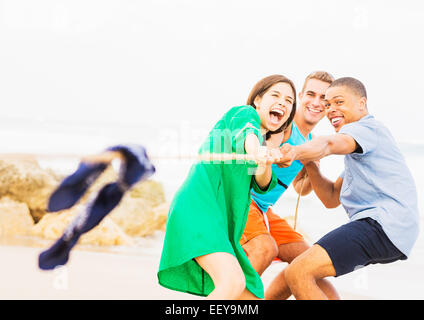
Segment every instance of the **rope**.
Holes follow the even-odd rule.
[[[98,154],[87,155],[77,154],[42,154],[20,153],[16,153],[0,154],[0,160],[24,160],[45,159],[76,159],[74,160],[80,159],[85,162],[103,162],[107,163],[111,162],[115,159],[122,159],[122,155],[119,152],[111,151],[109,152],[105,152]]]
[[[15,160],[54,159],[80,159],[86,162],[103,162],[108,163],[116,159],[122,159],[121,153],[114,151],[102,152],[104,153],[90,155],[74,154],[68,154],[64,153],[58,154],[43,154],[21,153],[14,153],[0,154],[0,160]],[[234,160],[239,161],[256,161],[257,163],[256,157],[246,154],[226,153],[204,153],[206,154],[194,155],[164,156],[149,156],[153,160],[161,160],[180,159],[206,161],[216,162],[221,162]]]
[[[296,207],[295,213],[294,224],[294,230],[296,231],[298,215],[298,210],[300,199],[303,189],[304,182],[307,176],[307,173],[305,173],[304,178],[302,180],[300,191],[298,195]]]

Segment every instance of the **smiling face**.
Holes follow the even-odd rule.
[[[289,83],[279,82],[270,87],[262,96],[256,96],[254,103],[256,107],[256,110],[260,117],[261,121],[261,127],[268,131],[276,131],[286,122],[289,117],[292,110],[295,99],[295,95]]]
[[[364,116],[368,114],[365,97],[361,97],[346,86],[336,86],[328,89],[325,96],[326,98],[326,111],[327,117],[337,133],[344,125],[360,120]]]
[[[316,79],[309,79],[305,85],[304,90],[299,93],[299,102],[300,106],[296,112],[302,117],[298,117],[303,121],[310,125],[316,125],[325,115],[325,93],[331,83],[326,82]]]

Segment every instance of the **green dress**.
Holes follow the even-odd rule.
[[[198,295],[207,296],[214,288],[213,281],[193,258],[216,252],[226,252],[235,256],[240,264],[245,276],[247,289],[259,298],[264,298],[264,288],[260,277],[251,265],[243,249],[239,243],[246,224],[250,202],[250,190],[252,186],[256,192],[264,193],[276,186],[276,178],[274,174],[267,190],[261,190],[255,181],[253,174],[257,165],[253,162],[236,161],[220,162],[197,162],[191,168],[187,178],[176,194],[171,204],[167,223],[163,249],[158,274],[158,280],[161,285],[170,289]],[[249,105],[231,108],[215,126],[201,147],[199,153],[238,153],[245,154],[244,143],[247,135],[253,133],[257,135],[261,143],[263,138],[260,133],[260,119],[255,109]]]

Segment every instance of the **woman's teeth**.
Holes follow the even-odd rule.
[[[274,113],[276,113],[282,116],[284,116],[284,111],[280,109],[273,109],[269,112]]]
[[[278,124],[284,116],[284,111],[278,109],[274,109],[270,111],[270,118],[272,123]]]

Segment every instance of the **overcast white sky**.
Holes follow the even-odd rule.
[[[367,86],[370,112],[387,125],[398,140],[424,141],[422,129],[424,85],[424,44],[424,2],[407,0],[401,1],[281,1],[212,0],[206,1],[151,0],[147,1],[94,0],[0,0],[0,123],[24,119],[33,121],[100,122],[168,125],[186,121],[194,127],[211,127],[231,106],[244,104],[251,87],[261,78],[270,74],[281,73],[294,80],[299,90],[307,73],[320,69],[328,71],[336,77],[351,76],[358,78]],[[325,119],[318,129],[318,133],[332,132]]]

